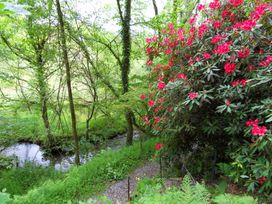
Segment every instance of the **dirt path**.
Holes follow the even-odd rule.
[[[115,204],[120,204],[127,203],[128,199],[128,179],[124,179],[124,180],[116,182],[112,184],[102,193],[99,195],[104,195]],[[132,173],[130,175],[130,190],[131,194],[136,191],[135,190],[137,181],[139,178],[152,177],[158,174],[159,172],[159,166],[157,163],[153,162],[151,163],[147,163],[142,166],[138,168]],[[100,204],[100,202],[96,202],[96,204]]]

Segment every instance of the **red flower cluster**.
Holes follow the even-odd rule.
[[[155,146],[155,150],[159,151],[162,147],[164,145],[160,143],[156,143]]]
[[[259,123],[258,119],[254,120],[254,121],[251,119],[249,119],[246,123],[247,126],[252,126],[252,128],[251,132],[253,136],[264,136],[266,134],[267,130],[268,129],[264,126],[259,126],[258,123]]]
[[[219,1],[220,0],[215,0],[209,4],[209,7],[213,10],[214,10],[218,9],[221,5]]]
[[[242,0],[231,0],[228,2],[232,5],[237,7],[244,3],[244,1]]]
[[[204,52],[206,53],[202,53],[204,54],[202,55],[204,59],[208,60],[209,58],[210,60],[211,56],[208,52]]]
[[[202,38],[203,34],[208,30],[208,26],[206,24],[202,24],[202,26],[201,24],[198,31],[198,35],[199,39]]]
[[[179,73],[177,77],[179,79],[181,79],[186,80],[187,78],[187,76],[183,73]]]
[[[154,107],[155,103],[155,101],[153,100],[148,100],[148,106],[150,107]]]
[[[163,90],[165,88],[166,84],[163,82],[159,82],[157,86],[159,90]]]
[[[253,27],[257,26],[256,25],[256,22],[252,20],[244,20],[246,21],[236,23],[234,26],[235,29],[237,29],[245,31],[251,31]]]
[[[248,57],[250,53],[250,49],[246,48],[245,48],[242,50],[238,51],[238,54],[239,58],[248,58]]]
[[[189,91],[188,96],[190,99],[191,100],[193,100],[198,97],[198,93],[196,92],[190,92]]]
[[[265,67],[269,66],[272,62],[272,56],[266,56],[268,57],[264,60],[260,62],[259,66],[264,67]]]
[[[244,86],[242,87],[246,86],[247,83],[247,79],[238,79],[234,81],[230,84],[234,87],[235,87],[239,85]]]
[[[226,43],[222,43],[224,44],[218,46],[215,52],[218,54],[225,54],[229,52],[230,50],[230,45],[229,44],[225,42]]]
[[[231,74],[235,71],[236,67],[236,65],[232,63],[226,63],[224,66],[225,73],[230,74]]]
[[[220,35],[218,34],[214,36],[211,41],[212,44],[217,44],[224,38]]]
[[[258,182],[261,187],[265,182],[266,180],[266,177],[264,176],[262,176],[258,178]]]
[[[141,100],[144,100],[146,98],[145,94],[141,94],[140,97]]]

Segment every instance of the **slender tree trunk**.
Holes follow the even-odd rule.
[[[71,79],[70,66],[68,58],[68,54],[67,49],[65,32],[64,27],[63,13],[62,13],[60,4],[59,0],[56,0],[56,3],[58,18],[60,30],[61,46],[63,54],[63,58],[65,66],[66,72],[66,77],[68,93],[71,116],[72,124],[72,129],[75,145],[75,161],[76,165],[79,165],[80,163],[79,152],[79,141],[77,133],[76,122],[76,118],[74,105],[73,98],[71,83]]]
[[[39,89],[40,102],[42,118],[48,140],[48,146],[51,147],[54,145],[54,140],[53,136],[51,132],[49,119],[48,115],[48,111],[47,104],[48,100],[47,85],[45,81],[45,76],[43,64],[42,53],[41,53],[43,48],[39,45],[38,44],[38,49],[34,50],[36,51],[36,73],[38,81]]]
[[[131,42],[130,30],[131,12],[131,0],[125,0],[125,6],[124,17],[120,8],[120,4],[119,0],[117,0],[117,4],[119,9],[119,12],[122,23],[122,40],[123,50],[122,55],[123,53],[122,63],[122,67],[121,72],[122,76],[123,94],[127,93],[129,90],[129,80],[130,62]],[[126,119],[127,123],[127,145],[131,145],[133,141],[133,120],[132,115],[134,114],[130,111],[132,110],[127,110],[125,114]]]

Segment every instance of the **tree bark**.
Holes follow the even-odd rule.
[[[123,54],[122,63],[121,74],[123,90],[123,94],[126,94],[129,90],[129,80],[130,62],[131,42],[130,30],[131,12],[131,0],[125,0],[124,10],[124,17],[120,6],[120,4],[119,0],[117,0],[117,3],[119,11],[120,18],[122,22],[122,43],[123,47],[122,54]],[[132,145],[133,141],[133,120],[132,116],[133,114],[131,110],[127,110],[125,114],[126,119],[127,123],[127,142],[126,140],[127,145]]]
[[[62,48],[64,64],[65,64],[66,73],[66,77],[68,93],[69,103],[71,116],[72,126],[72,131],[75,144],[75,150],[74,148],[75,154],[75,164],[78,165],[80,164],[79,151],[79,139],[77,133],[76,122],[76,118],[74,104],[72,91],[71,82],[71,73],[70,66],[68,58],[68,54],[67,49],[65,31],[64,26],[63,13],[62,13],[60,4],[59,0],[56,0],[56,5],[57,9],[58,19],[60,31],[61,48]]]

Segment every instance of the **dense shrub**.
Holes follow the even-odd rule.
[[[215,0],[207,5],[199,4],[196,10],[196,14],[190,19],[190,29],[177,28],[174,24],[170,23],[161,32],[161,38],[156,37],[146,38],[147,46],[146,51],[149,58],[146,63],[149,70],[149,93],[140,95],[141,100],[145,101],[149,107],[149,114],[143,118],[145,124],[153,129],[154,133],[164,136],[172,153],[172,161],[183,163],[183,168],[188,163],[195,163],[191,158],[195,153],[200,158],[207,149],[213,153],[199,160],[204,164],[201,168],[213,166],[215,162],[222,161],[234,160],[232,174],[238,182],[245,182],[251,191],[257,189],[261,191],[271,192],[272,188],[272,154],[272,137],[271,133],[272,111],[272,58],[271,27],[271,4],[255,4],[250,1],[236,0],[221,1]]]

